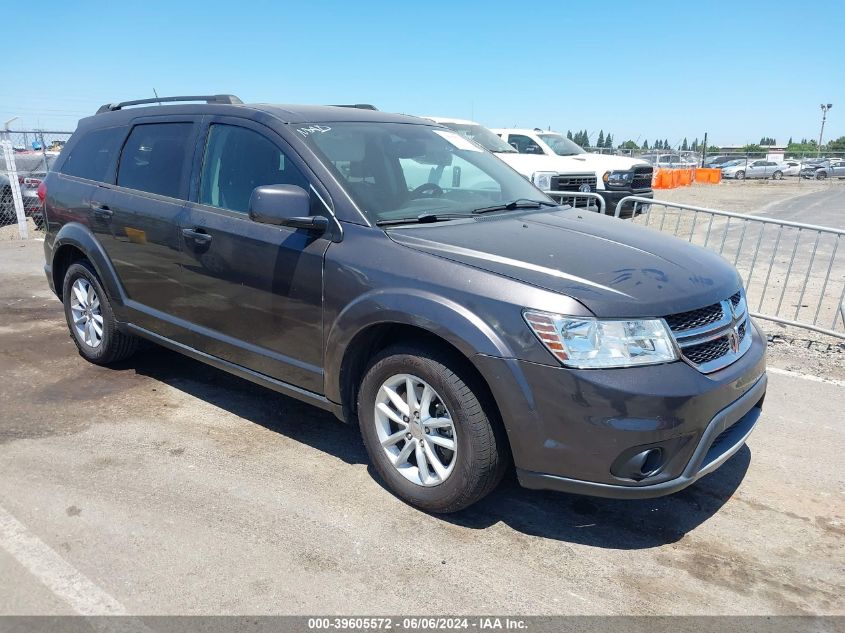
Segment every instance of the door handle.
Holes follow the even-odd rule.
[[[182,234],[185,238],[199,245],[205,245],[211,243],[212,239],[211,235],[202,231],[202,229],[183,229]]]
[[[91,203],[91,207],[94,213],[95,217],[105,220],[110,220],[115,213],[106,205],[102,205],[98,203]]]

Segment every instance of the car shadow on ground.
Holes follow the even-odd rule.
[[[512,469],[497,489],[478,503],[458,513],[438,516],[441,520],[470,529],[481,530],[502,522],[516,531],[527,535],[609,549],[646,549],[675,542],[713,516],[733,495],[745,476],[752,452],[745,446],[719,469],[681,492],[665,497],[643,500],[618,500],[522,489]],[[334,415],[165,349],[154,348],[142,352],[114,369],[135,371],[223,409],[243,419],[332,455],[349,464],[367,464],[368,459],[357,428],[341,423]],[[370,466],[370,475],[390,494]]]

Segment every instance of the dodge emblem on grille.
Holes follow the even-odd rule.
[[[739,340],[738,327],[735,326],[731,332],[729,336],[729,341],[730,347],[733,353],[737,353],[739,349]]]

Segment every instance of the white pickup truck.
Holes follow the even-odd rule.
[[[597,191],[606,201],[608,213],[613,213],[618,202],[624,197],[634,195],[649,198],[653,197],[652,182],[653,166],[642,160],[612,155],[589,153],[560,133],[535,129],[502,128],[491,130],[518,152],[520,156],[543,157],[548,172],[568,172],[588,169],[596,177]],[[630,204],[622,209],[623,215],[630,215],[633,209]],[[557,183],[552,177],[550,190],[555,190]]]
[[[495,154],[514,169],[532,181],[539,188],[544,191],[553,191],[587,193],[596,193],[598,189],[596,173],[587,166],[575,164],[569,169],[561,165],[551,165],[547,157],[540,155],[532,155],[519,152],[490,130],[475,122],[467,120],[441,117],[424,117],[451,129]],[[606,212],[613,213],[613,208],[608,207]]]

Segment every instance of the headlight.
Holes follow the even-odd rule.
[[[533,172],[531,180],[536,187],[543,191],[551,191],[552,185],[552,178],[557,176],[557,172]]]
[[[605,172],[603,176],[603,182],[611,186],[626,186],[630,184],[633,178],[633,171],[623,171],[615,170]]]
[[[678,359],[671,335],[663,321],[659,319],[637,320],[602,320],[584,317],[572,317],[530,310],[523,312],[527,323],[546,348],[567,367],[580,368],[596,368],[627,367],[671,362]]]

